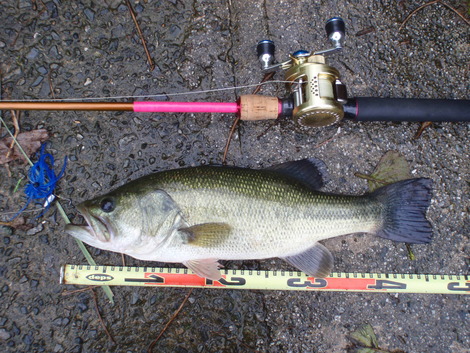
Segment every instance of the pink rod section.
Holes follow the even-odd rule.
[[[134,102],[133,106],[134,112],[170,112],[193,113],[239,113],[239,107],[237,103],[209,102],[150,102],[146,101],[144,102]]]

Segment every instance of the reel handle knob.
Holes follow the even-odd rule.
[[[258,58],[261,64],[263,69],[266,69],[273,65],[274,61],[275,46],[273,41],[269,40],[263,40],[259,42],[257,46],[257,50]]]
[[[335,48],[342,48],[342,40],[344,39],[345,33],[345,23],[343,19],[339,17],[333,17],[326,22],[325,28],[327,35],[329,39],[332,43]]]

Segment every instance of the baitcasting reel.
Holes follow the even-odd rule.
[[[293,100],[293,119],[302,126],[309,127],[319,127],[331,125],[342,119],[344,115],[343,104],[347,103],[347,93],[345,85],[341,83],[338,70],[326,64],[325,55],[337,52],[342,50],[342,44],[345,34],[345,22],[339,17],[334,17],[327,21],[325,28],[329,39],[333,46],[332,48],[315,52],[300,50],[289,55],[290,59],[282,63],[274,64],[274,55],[275,47],[273,42],[269,40],[263,40],[259,42],[257,47],[258,57],[264,72],[269,72],[278,68],[285,70],[285,80],[290,82],[287,86]]]

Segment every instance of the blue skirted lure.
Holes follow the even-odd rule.
[[[44,210],[37,218],[41,217],[50,206],[55,198],[53,194],[57,183],[64,173],[67,163],[67,157],[64,158],[64,163],[62,169],[57,176],[53,170],[54,166],[54,157],[50,154],[45,152],[45,148],[46,144],[43,144],[40,149],[39,158],[37,162],[33,164],[28,173],[28,177],[29,181],[25,188],[25,193],[28,199],[26,205],[11,219],[14,219],[24,211],[33,200],[38,200],[43,199],[42,204]]]

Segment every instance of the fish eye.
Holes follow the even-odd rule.
[[[115,202],[113,199],[109,198],[105,198],[100,202],[100,206],[101,210],[107,213],[108,213],[112,212],[115,208]]]

